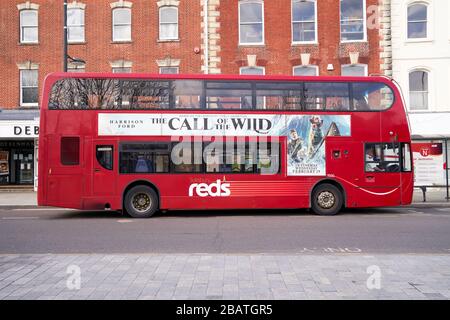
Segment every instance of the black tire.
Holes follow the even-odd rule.
[[[315,214],[321,215],[328,216],[336,215],[341,209],[343,205],[343,195],[341,191],[335,186],[331,184],[325,183],[318,186],[313,190],[312,195],[311,204],[311,208]]]
[[[142,185],[138,185],[130,189],[126,194],[124,198],[124,209],[131,217],[136,218],[149,218],[158,210],[159,206],[159,200],[156,192],[151,188],[147,186]]]

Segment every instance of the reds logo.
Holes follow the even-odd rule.
[[[427,148],[423,148],[420,150],[420,154],[424,157],[430,156],[429,155],[430,150]]]
[[[227,197],[231,195],[230,187],[230,183],[225,183],[220,180],[217,180],[216,183],[209,184],[203,183],[198,184],[198,183],[191,184],[189,187],[189,197],[193,197],[194,193],[200,197],[205,197],[209,196],[214,197]]]

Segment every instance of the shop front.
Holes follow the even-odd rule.
[[[37,156],[39,125],[39,121],[37,117],[33,117],[33,119],[24,119],[12,120],[9,113],[7,120],[0,118],[0,188],[5,188],[17,186],[24,187],[28,186],[37,188]],[[0,116],[6,117],[3,110],[0,114]]]
[[[420,113],[409,113],[409,119],[411,126],[412,139],[413,141],[412,147],[414,162],[415,181],[414,186],[421,189],[423,193],[424,202],[427,190],[444,190],[445,200],[450,200],[450,169],[448,163],[450,156],[450,121],[450,113],[446,112],[428,112]]]

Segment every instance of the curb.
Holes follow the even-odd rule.
[[[51,208],[49,207],[41,207],[37,205],[31,205],[33,204],[27,205],[20,205],[6,204],[2,204],[1,206],[0,204],[0,209],[6,210],[11,209],[40,209]]]
[[[420,208],[425,208],[442,207],[446,207],[450,208],[450,202],[437,202],[435,203],[414,203],[406,207],[415,208],[413,207]]]

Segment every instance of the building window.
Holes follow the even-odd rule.
[[[21,43],[38,43],[38,10],[20,10],[20,35]]]
[[[38,70],[20,70],[20,106],[38,106]]]
[[[112,69],[112,73],[131,73],[132,71],[131,67],[113,67]]]
[[[159,8],[159,40],[178,40],[178,8],[171,6],[168,6]]]
[[[239,1],[239,44],[264,44],[264,32],[263,9],[263,3],[259,1]]]
[[[299,42],[316,42],[316,0],[294,0],[292,3],[292,40],[294,43]]]
[[[117,8],[113,10],[113,41],[121,42],[124,41],[131,41],[131,8]]]
[[[165,67],[160,67],[159,69],[159,73],[162,74],[178,74],[179,72],[179,67],[167,66]]]
[[[240,70],[240,74],[243,75],[264,75],[265,73],[265,68],[263,67],[241,67]]]
[[[340,13],[341,39],[342,42],[362,41],[366,41],[366,32],[365,9],[365,0],[341,0]]]
[[[67,72],[72,73],[80,73],[85,72],[85,64],[69,64],[68,67]]]
[[[429,94],[428,89],[428,72],[424,71],[414,71],[409,74],[409,82],[410,104],[410,110],[426,110],[429,108],[428,95]]]
[[[351,64],[349,65],[342,65],[341,71],[341,75],[344,76],[367,76],[368,74],[368,66],[364,64]]]
[[[85,18],[84,9],[76,8],[72,8],[67,10],[67,35],[69,43],[78,42],[85,42]]]
[[[427,38],[427,5],[423,4],[413,4],[408,7],[408,39],[414,39]]]
[[[319,74],[319,70],[318,66],[310,65],[308,66],[297,66],[293,68],[293,75],[296,76],[318,76]]]

